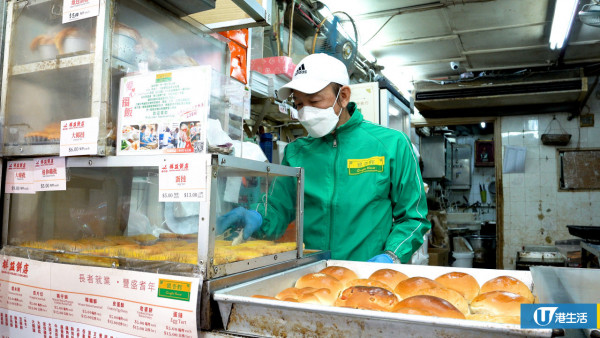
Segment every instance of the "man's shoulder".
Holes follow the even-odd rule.
[[[390,142],[401,143],[405,143],[410,144],[410,139],[404,132],[386,127],[367,121],[363,121],[360,126],[359,130],[369,135],[373,138],[381,142],[389,144]]]

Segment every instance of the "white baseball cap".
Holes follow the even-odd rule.
[[[291,94],[293,89],[308,94],[312,94],[318,92],[331,83],[336,83],[342,85],[349,85],[349,78],[347,69],[343,62],[329,55],[322,53],[308,55],[296,66],[292,80],[288,83],[280,88],[277,95],[280,100],[286,100]]]

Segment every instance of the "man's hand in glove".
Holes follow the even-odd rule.
[[[262,216],[256,211],[252,210],[248,210],[242,207],[238,207],[217,218],[217,235],[221,234],[230,228],[244,227],[244,240],[246,240],[252,236],[252,234],[258,230],[262,224]]]
[[[368,262],[385,263],[393,263],[394,261],[390,255],[384,253],[375,256],[372,258],[368,260]]]

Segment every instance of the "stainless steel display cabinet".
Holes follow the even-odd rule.
[[[303,169],[221,155],[188,155],[120,156],[80,158],[67,158],[66,164],[67,182],[65,191],[46,191],[33,194],[6,194],[4,198],[3,241],[3,254],[53,262],[108,267],[174,274],[200,276],[205,279],[212,279],[301,258],[303,254]],[[159,202],[159,166],[173,159],[177,161],[198,161],[199,167],[205,166],[206,202]],[[274,195],[284,196],[288,217],[270,218],[282,220],[276,225],[281,231],[267,239],[256,235],[241,244],[234,241],[242,228],[233,227],[223,232],[217,227],[219,217],[239,207],[250,209],[268,203],[266,214],[276,212],[270,199]]]
[[[225,75],[229,69],[229,51],[225,39],[216,35],[209,35],[210,31],[196,23],[192,25],[149,0],[100,0],[99,16],[62,24],[62,0],[13,0],[7,2],[7,12],[1,96],[1,120],[3,128],[3,154],[11,156],[30,156],[59,154],[60,121],[90,117],[99,119],[98,156],[114,155],[120,78],[124,76],[149,71],[167,70],[198,65],[209,65]]]

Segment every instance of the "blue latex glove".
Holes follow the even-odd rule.
[[[220,235],[228,229],[233,227],[235,228],[240,227],[244,227],[244,240],[246,240],[252,236],[252,234],[258,230],[262,224],[262,216],[256,211],[252,210],[248,210],[242,207],[238,207],[217,218],[217,235]]]
[[[393,263],[393,259],[387,254],[383,253],[375,256],[372,258],[368,260],[368,262],[385,263]]]

